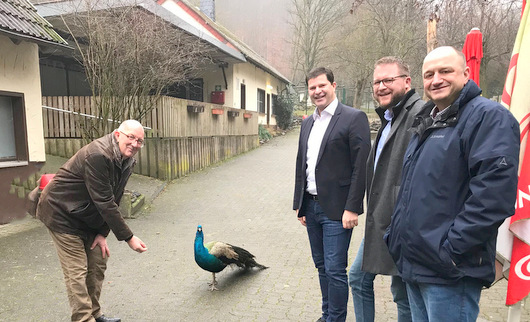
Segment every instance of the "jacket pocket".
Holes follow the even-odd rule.
[[[441,247],[439,256],[442,264],[440,268],[439,273],[443,276],[449,279],[453,279],[454,278],[456,279],[463,276],[464,272],[460,269],[459,269],[457,265],[450,255],[448,251],[443,247]]]
[[[73,215],[80,215],[86,213],[87,211],[90,207],[91,203],[90,202],[86,203],[78,204],[69,209],[69,213]]]

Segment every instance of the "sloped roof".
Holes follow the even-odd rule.
[[[107,8],[111,8],[132,7],[141,8],[146,11],[161,18],[167,22],[189,34],[196,36],[212,46],[217,50],[210,55],[225,61],[234,63],[246,61],[245,56],[235,49],[230,47],[216,39],[198,30],[153,1],[145,0],[122,0],[120,1],[106,0],[93,3],[91,10],[103,10]],[[62,18],[61,17],[85,11],[87,3],[82,0],[32,0],[36,5],[38,12],[44,17],[52,21],[60,28]]]
[[[235,35],[223,26],[216,22],[211,19],[197,8],[185,0],[180,0],[196,13],[209,25],[221,34],[235,47],[240,51],[241,51],[247,60],[282,80],[288,83],[292,83],[290,81],[271,65],[262,57],[247,45]]]
[[[10,37],[21,39],[38,43],[42,45],[50,45],[68,47],[67,42],[58,34],[52,29],[52,25],[48,21],[38,14],[36,8],[27,0],[0,0],[0,34],[6,34]]]

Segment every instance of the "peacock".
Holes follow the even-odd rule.
[[[247,269],[255,267],[261,269],[269,268],[258,263],[254,259],[255,256],[243,248],[231,245],[226,243],[213,241],[204,245],[204,239],[202,227],[200,224],[197,229],[194,245],[194,254],[196,263],[203,269],[213,273],[213,279],[212,283],[208,283],[210,287],[210,291],[218,290],[216,286],[217,284],[215,274],[223,270],[228,265],[234,264],[241,268]]]

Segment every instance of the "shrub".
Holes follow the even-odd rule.
[[[272,135],[270,133],[263,125],[259,124],[258,130],[259,138],[260,141],[267,141],[271,139],[272,137]]]
[[[288,95],[282,94],[284,95],[279,95],[275,98],[274,105],[274,113],[276,117],[276,121],[278,126],[283,130],[288,129],[292,123],[292,119],[294,107],[294,102],[292,98]]]

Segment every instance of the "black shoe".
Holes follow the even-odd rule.
[[[326,322],[326,320],[322,317],[321,317],[315,322]]]
[[[121,319],[119,318],[113,318],[107,317],[103,315],[99,316],[101,317],[95,319],[96,322],[121,322]]]

